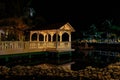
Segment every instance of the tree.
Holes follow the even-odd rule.
[[[22,39],[24,35],[23,34],[28,31],[25,31],[29,29],[30,29],[36,26],[37,25],[42,24],[46,21],[45,20],[42,16],[35,16],[35,11],[32,7],[31,5],[32,1],[33,0],[15,0],[9,1],[11,0],[4,0],[6,1],[2,1],[5,3],[6,7],[5,9],[7,13],[7,17],[3,19],[0,20],[0,25],[3,29],[3,25],[5,28],[6,26],[10,34],[9,36],[12,35],[16,36],[17,38],[18,36],[18,40],[24,39]],[[13,32],[17,34],[17,35],[11,33]],[[5,31],[7,30],[5,29],[4,29]],[[16,38],[15,40],[17,40]]]
[[[89,28],[88,33],[86,34],[88,34],[90,38],[95,38],[97,33],[97,29],[95,24],[92,24]]]
[[[110,29],[110,28],[112,25],[113,20],[109,19],[111,20],[106,19],[102,24],[103,30],[104,31],[108,33],[111,32]]]
[[[105,32],[110,35],[107,36],[107,38],[111,37],[110,38],[112,37],[113,39],[113,35],[114,33],[114,38],[116,38],[118,34],[119,37],[120,32],[119,34],[120,29],[120,25],[119,27],[118,25],[113,23],[113,19],[108,19],[110,20],[107,19],[102,23],[104,28],[104,32]]]
[[[8,37],[6,38],[10,38],[6,40],[14,40],[12,39],[17,40],[23,40],[24,35],[24,31],[28,29],[30,29],[28,28],[30,27],[25,24],[24,23],[22,19],[23,18],[6,18],[8,19],[4,19],[0,20],[0,24],[2,24],[1,27],[7,34]],[[12,36],[12,37],[11,38],[11,36]],[[13,39],[13,37],[14,37],[14,38]],[[15,37],[16,37],[16,38],[15,39]]]

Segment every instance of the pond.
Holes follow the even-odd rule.
[[[2,66],[6,66],[10,68],[11,68],[11,73],[12,71],[15,67],[15,66],[20,65],[22,66],[21,68],[20,66],[18,67],[22,69],[23,66],[24,66],[24,70],[26,65],[28,69],[29,68],[32,68],[27,66],[33,66],[44,64],[49,64],[53,66],[62,66],[63,68],[67,66],[70,70],[71,71],[75,71],[76,73],[76,71],[80,72],[84,70],[86,70],[87,67],[91,67],[92,70],[94,68],[99,69],[97,68],[102,69],[103,69],[107,70],[104,68],[111,64],[113,64],[117,62],[120,62],[120,53],[116,51],[110,51],[94,50],[78,50],[73,52],[72,51],[72,56],[68,55],[71,53],[60,55],[60,57],[59,57],[55,54],[50,54],[46,57],[45,55],[41,54],[32,56],[31,58],[28,58],[28,56],[25,56],[8,59],[10,60],[7,62],[4,61],[4,63],[1,61],[0,65]],[[35,80],[39,78],[46,80],[52,79],[55,78],[58,80],[64,79],[69,80],[67,79],[72,80],[80,80],[80,77],[76,76],[78,77],[63,77],[55,76],[53,77],[47,76],[48,77],[44,76],[37,76],[33,75],[28,77],[30,78],[28,79],[32,80],[35,79]],[[15,77],[11,77],[10,80],[15,79],[16,77],[16,79],[20,77],[22,79],[23,77],[24,79],[22,80],[26,80],[27,77],[25,76],[21,77],[22,76],[16,76],[18,77],[13,76]],[[81,80],[92,80],[90,79],[88,78],[90,77],[84,78],[86,77],[82,77]],[[101,80],[103,79],[98,79],[97,77],[97,80]],[[32,69],[34,70],[33,67]],[[59,72],[58,70],[57,72]]]

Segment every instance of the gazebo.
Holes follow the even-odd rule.
[[[41,29],[36,28],[38,29],[34,30],[36,29],[33,30],[32,28],[30,31],[30,40],[28,41],[0,41],[0,53],[1,53],[0,55],[14,54],[21,53],[38,52],[49,52],[47,51],[52,52],[70,52],[75,50],[71,48],[71,32],[74,32],[75,30],[67,21],[67,23],[55,24],[50,25],[46,26],[40,26]],[[1,30],[0,32],[3,33]]]
[[[51,50],[72,50],[71,47],[71,32],[75,32],[75,29],[69,24],[71,23],[66,22],[68,23],[53,24],[48,26],[44,26],[40,27],[43,29],[37,30],[39,29],[35,30],[31,30],[30,33],[30,46],[32,49],[37,47],[38,48],[42,49]],[[37,43],[37,46],[36,45]]]

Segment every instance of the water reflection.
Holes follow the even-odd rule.
[[[39,55],[35,54],[37,55],[32,55],[30,59],[27,55],[23,56],[9,57],[9,61],[7,61],[6,63],[5,58],[1,59],[0,61],[0,65],[5,66],[12,67],[18,65],[29,66],[27,65],[31,66],[43,64],[47,64],[60,65],[66,64],[72,62],[72,57],[69,56],[69,54],[64,54],[59,57],[56,57],[58,56],[51,54],[53,55],[46,56],[43,54],[37,54]]]
[[[33,58],[29,59],[28,56],[12,58],[11,57],[10,61],[3,64],[2,65],[10,66],[11,68],[11,66],[20,65],[31,65],[29,66],[33,65],[37,65],[45,63],[49,64],[58,65],[63,65],[64,67],[64,64],[68,66],[71,66],[71,69],[74,70],[78,70],[86,68],[88,66],[96,67],[101,68],[106,66],[112,63],[114,63],[120,61],[120,53],[118,52],[105,51],[97,50],[81,50],[73,52],[72,51],[72,56],[70,56],[66,54],[64,54],[58,58],[59,57],[54,56],[50,56],[50,55],[47,57],[40,55],[35,55],[31,57]],[[72,62],[75,62],[71,64],[68,64]]]
[[[101,68],[105,67],[110,64],[113,63],[118,62],[120,59],[120,55],[119,57],[120,53],[118,52],[104,51],[98,50],[100,51],[96,50],[80,50],[82,51],[78,51],[74,53],[78,56],[75,58],[75,64],[72,64],[71,67],[73,70],[78,70],[83,69],[88,66],[96,67]]]

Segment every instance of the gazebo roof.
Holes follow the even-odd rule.
[[[75,30],[70,24],[69,22],[64,22],[62,23],[56,23],[52,24],[42,25],[36,26],[36,27],[32,29],[32,31],[37,30],[50,30],[57,29],[62,30],[66,30],[74,32]]]

